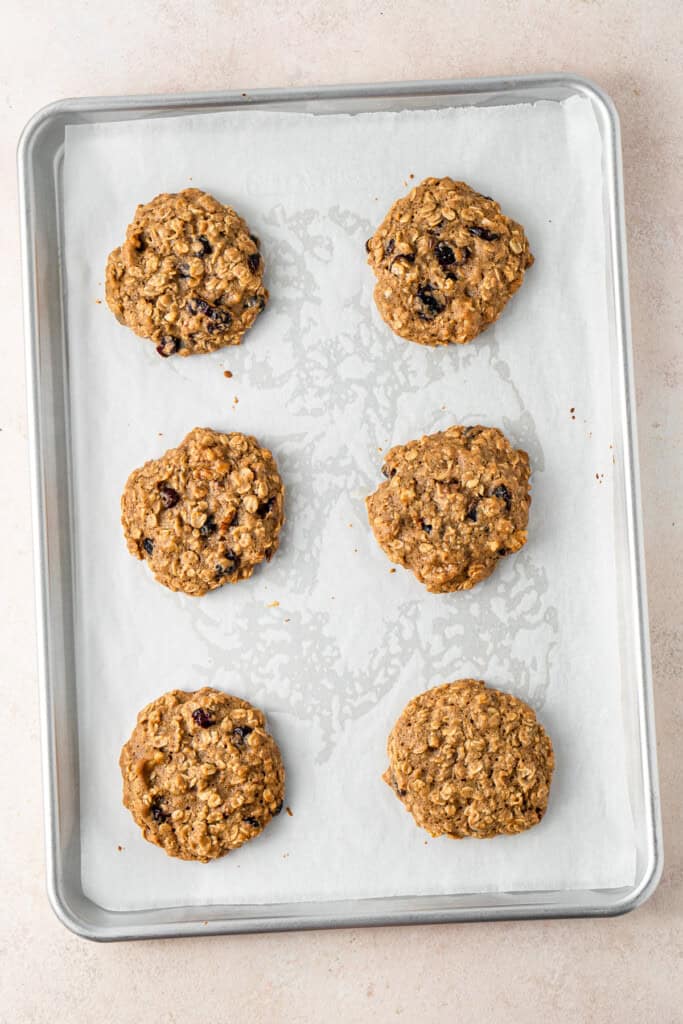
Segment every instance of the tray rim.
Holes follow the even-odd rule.
[[[17,155],[33,544],[47,892],[50,905],[62,924],[80,937],[100,941],[216,934],[465,921],[612,916],[628,913],[646,901],[656,889],[664,869],[648,624],[626,248],[619,114],[610,96],[591,80],[572,73],[552,74],[242,90],[59,99],[41,108],[29,119],[20,136]],[[642,777],[645,795],[646,863],[641,876],[621,897],[608,903],[593,889],[594,903],[549,907],[530,899],[532,892],[520,893],[520,902],[494,905],[495,896],[509,898],[515,894],[485,894],[490,906],[457,907],[466,894],[450,897],[452,906],[388,911],[386,897],[259,906],[260,911],[231,918],[220,917],[221,905],[190,908],[208,915],[204,922],[170,920],[179,907],[135,912],[103,911],[109,918],[152,915],[169,920],[107,925],[92,922],[67,896],[56,853],[60,831],[55,780],[54,691],[49,669],[46,509],[43,497],[44,460],[40,445],[40,417],[37,285],[31,249],[35,228],[35,214],[31,201],[33,147],[41,131],[61,118],[89,114],[159,114],[229,106],[242,107],[277,101],[290,102],[432,95],[500,93],[522,88],[568,88],[591,99],[603,123],[607,174],[611,176],[612,259],[616,330],[621,343],[623,393],[626,405],[624,462],[629,543],[633,572],[640,659],[637,692]],[[395,897],[393,903],[407,900],[428,902],[436,897]]]

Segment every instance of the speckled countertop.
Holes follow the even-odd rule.
[[[0,1023],[158,1022],[318,1022],[333,1015],[345,1024],[369,1020],[532,1022],[575,1021],[673,1024],[683,1019],[683,821],[681,817],[681,644],[680,529],[683,360],[681,352],[682,76],[683,21],[679,5],[668,0],[503,0],[497,3],[325,0],[214,0],[202,5],[183,0],[55,5],[29,0],[3,8],[0,60],[2,106],[0,307],[5,317],[0,395],[0,470],[5,499],[0,506],[0,535],[3,541],[0,634],[2,828],[0,832]],[[67,932],[54,917],[45,897],[17,213],[15,147],[21,127],[39,106],[64,96],[532,73],[566,70],[592,77],[614,97],[622,124],[642,483],[666,861],[661,887],[645,906],[622,919],[305,933],[107,945],[88,944]]]

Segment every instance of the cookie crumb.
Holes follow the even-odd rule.
[[[412,173],[410,173],[408,177],[410,178],[408,179],[414,180],[415,175]]]
[[[293,812],[291,808],[288,806],[285,807],[286,812],[290,817],[293,816]]]
[[[97,305],[102,304],[102,300],[100,299],[96,299],[95,302]]]
[[[233,377],[233,373],[229,370],[224,370],[224,374],[223,372],[224,377],[229,379]]]
[[[288,617],[283,620],[286,623],[288,623],[292,620]]]
[[[396,569],[394,568],[390,568],[389,571],[390,574],[392,574],[396,573]]]
[[[280,602],[277,600],[275,600],[265,606],[268,608],[275,608],[280,606]]]
[[[118,852],[122,852],[124,849],[125,848],[121,845],[117,845],[117,850]]]

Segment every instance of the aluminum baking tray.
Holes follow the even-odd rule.
[[[601,89],[585,79],[565,74],[537,76],[181,95],[81,99],[56,102],[36,113],[23,131],[18,154],[34,534],[48,895],[58,918],[78,935],[100,940],[382,924],[615,915],[634,909],[654,891],[662,870],[662,854],[642,540],[627,279],[619,125],[614,105]],[[621,523],[619,576],[623,710],[630,756],[628,786],[637,846],[635,883],[625,888],[385,897],[273,905],[191,906],[111,912],[87,898],[81,883],[78,749],[74,638],[73,531],[70,485],[71,446],[68,413],[69,380],[62,254],[63,226],[63,158],[67,125],[251,108],[316,113],[346,113],[459,106],[479,106],[558,101],[574,96],[589,98],[598,121],[602,146],[609,311],[608,339],[614,359],[613,398],[622,461],[617,503]]]

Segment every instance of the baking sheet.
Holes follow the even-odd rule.
[[[574,98],[561,104],[334,116],[244,112],[67,128],[64,175],[66,284],[74,480],[82,881],[86,895],[109,910],[212,903],[263,903],[403,894],[618,887],[634,882],[635,845],[625,777],[614,565],[613,453],[599,132],[589,100]],[[121,803],[117,756],[141,706],[170,687],[218,686],[263,706],[286,759],[290,816],[283,813],[258,840],[211,866],[173,862],[143,840]],[[471,674],[531,701],[553,738],[558,764],[544,823],[524,835],[487,842],[434,840],[418,829],[382,780],[386,734],[408,698],[428,686]],[[529,451],[534,471],[529,544],[469,594],[430,596],[401,568],[394,573],[368,528],[362,499],[381,479],[382,449],[455,422],[497,424]],[[195,600],[163,590],[126,552],[118,519],[119,495],[130,469],[175,444],[196,424],[252,432],[274,450],[287,486],[287,524],[278,556],[248,581]],[[240,348],[185,360],[165,360],[115,321],[101,299],[105,256],[121,239],[137,202],[191,184],[237,207],[261,239],[272,303]],[[499,322],[466,349],[427,350],[392,336],[374,309],[363,244],[395,197],[428,174],[457,176],[499,199],[505,211],[525,224],[537,262]]]

